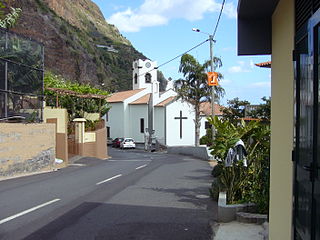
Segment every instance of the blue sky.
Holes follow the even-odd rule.
[[[220,11],[222,0],[118,0],[93,0],[100,8],[108,22],[117,26],[123,36],[130,40],[135,48],[153,61],[157,61],[158,65],[162,64],[195,46],[208,38],[205,34],[192,31],[192,28],[198,28],[202,31],[212,34]],[[224,104],[230,99],[237,97],[243,100],[247,100],[254,104],[260,103],[263,96],[270,96],[271,78],[271,73],[270,69],[259,68],[253,64],[270,60],[270,56],[237,56],[237,20],[236,18],[237,0],[226,0],[226,4],[215,36],[214,55],[222,59],[223,67],[217,70],[225,76],[220,85],[226,90],[226,95],[220,102]],[[180,59],[176,60],[160,68],[166,78],[177,79],[183,76],[178,72]],[[201,63],[203,63],[210,58],[209,43],[208,42],[188,53],[192,55]]]

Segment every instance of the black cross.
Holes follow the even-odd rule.
[[[173,119],[179,119],[180,121],[180,139],[182,139],[182,121],[183,119],[187,119],[187,117],[182,117],[182,111],[180,111],[180,117],[176,117]]]

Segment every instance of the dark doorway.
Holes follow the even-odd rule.
[[[294,153],[295,167],[294,190],[294,239],[301,240],[316,240],[320,239],[320,181],[319,177],[320,155],[320,128],[318,127],[320,123],[320,100],[319,96],[320,66],[320,11],[317,11],[309,20],[308,27],[301,35],[301,31],[296,39],[296,53],[295,72],[296,76],[295,105],[295,149]]]

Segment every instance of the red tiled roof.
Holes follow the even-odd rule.
[[[172,102],[175,98],[175,96],[171,96],[173,97],[170,97],[161,102],[154,106],[159,107],[163,107]]]
[[[268,62],[264,62],[255,64],[256,66],[261,67],[267,68],[271,68],[271,61],[266,61]]]
[[[249,121],[267,121],[267,122],[270,120],[266,120],[257,118],[247,117],[243,117],[245,118],[240,118],[240,120]]]
[[[112,103],[118,102],[122,102],[126,99],[140,92],[145,89],[137,89],[135,90],[131,90],[125,91],[114,93],[109,97],[107,98],[107,102]]]
[[[201,102],[200,109],[200,113],[207,116],[211,116],[212,112],[211,111],[211,103],[209,102],[203,102],[202,104]],[[214,107],[214,114],[218,116],[221,116],[223,114],[221,110],[222,106],[221,106],[217,104],[215,104]]]
[[[147,94],[138,99],[128,104],[132,105],[147,104],[148,104],[150,97],[151,94]]]

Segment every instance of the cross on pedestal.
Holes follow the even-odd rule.
[[[182,117],[182,111],[180,111],[180,117],[174,117],[174,119],[179,119],[180,121],[180,139],[182,139],[182,120],[185,119],[189,119],[186,117]]]

